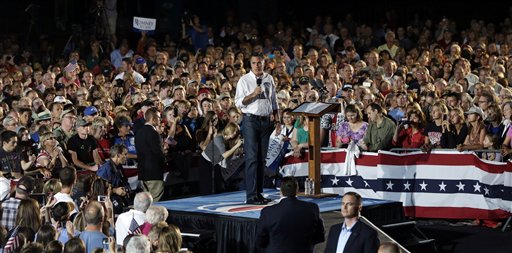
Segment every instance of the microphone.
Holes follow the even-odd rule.
[[[263,92],[259,95],[260,98],[264,98],[265,87],[264,86],[262,83],[262,78],[257,78],[257,85],[261,87],[259,88],[261,88]]]

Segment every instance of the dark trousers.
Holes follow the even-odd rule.
[[[273,131],[273,127],[270,121],[270,117],[253,117],[244,115],[242,125],[242,133],[244,140],[245,164],[245,180],[247,200],[253,200],[257,198],[257,195],[263,193],[263,184],[265,165],[265,159],[266,159],[270,135]]]

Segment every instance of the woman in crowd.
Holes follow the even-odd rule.
[[[171,224],[170,224],[166,227],[162,228],[159,235],[158,239],[158,243],[157,252],[176,253],[180,251],[182,243],[182,239],[180,229],[177,227]]]
[[[16,213],[16,224],[22,227],[27,227],[31,229],[35,232],[38,231],[42,224],[39,205],[37,201],[31,198],[21,200]]]
[[[402,148],[420,148],[424,144],[425,138],[423,134],[423,127],[425,124],[425,117],[422,111],[413,110],[413,111],[408,112],[406,121],[400,121],[393,137],[392,144],[397,147]]]
[[[463,144],[457,146],[457,150],[461,151],[468,150],[475,150],[482,149],[484,140],[486,134],[486,130],[483,121],[483,111],[478,107],[473,107],[465,113],[467,116],[466,121],[468,125],[468,134]]]
[[[294,157],[301,157],[303,153],[303,149],[304,149],[308,148],[308,144],[309,136],[308,137],[309,120],[307,116],[300,115],[302,116],[299,116],[294,125],[294,129],[292,135],[291,141],[290,142]]]
[[[366,132],[367,126],[368,128],[368,123],[363,121],[363,117],[361,109],[357,106],[350,104],[345,109],[345,119],[347,120],[342,122],[340,127],[337,132],[337,136],[336,145],[338,147],[346,146],[348,144],[352,141],[356,144],[361,140]]]
[[[40,138],[41,149],[36,159],[36,167],[43,167],[50,172],[53,177],[58,177],[58,172],[59,174],[60,169],[68,165],[68,162],[65,156],[64,156],[62,148],[59,146],[57,140],[52,132],[48,132],[41,135]]]
[[[443,120],[442,127],[441,147],[443,148],[454,149],[459,145],[463,144],[468,133],[468,127],[465,122],[465,117],[464,113],[461,108],[456,107],[450,110],[449,116],[448,120]]]
[[[442,121],[447,119],[448,110],[446,106],[443,102],[435,102],[432,107],[430,114],[431,121],[428,122],[426,126],[424,131],[425,139],[424,143],[426,144],[425,147],[426,150],[429,150],[433,148],[441,148],[442,126]]]
[[[157,205],[152,205],[147,209],[146,214],[147,221],[142,225],[142,234],[147,235],[149,234],[153,226],[156,226],[158,223],[166,221],[169,214],[167,209],[165,207]]]

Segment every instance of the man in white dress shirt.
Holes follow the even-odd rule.
[[[278,110],[274,80],[272,76],[263,72],[264,64],[264,60],[262,54],[253,54],[250,59],[251,71],[240,78],[236,88],[235,102],[236,106],[241,109],[243,114],[242,129],[241,129],[244,141],[245,161],[245,171],[246,195],[247,204],[264,205],[269,201],[262,196],[265,163],[269,142],[270,135],[274,129],[274,125],[280,127],[280,120]]]

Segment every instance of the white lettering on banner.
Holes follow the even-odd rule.
[[[133,20],[133,28],[146,31],[154,31],[156,28],[156,19],[147,18],[139,17],[134,17]]]

